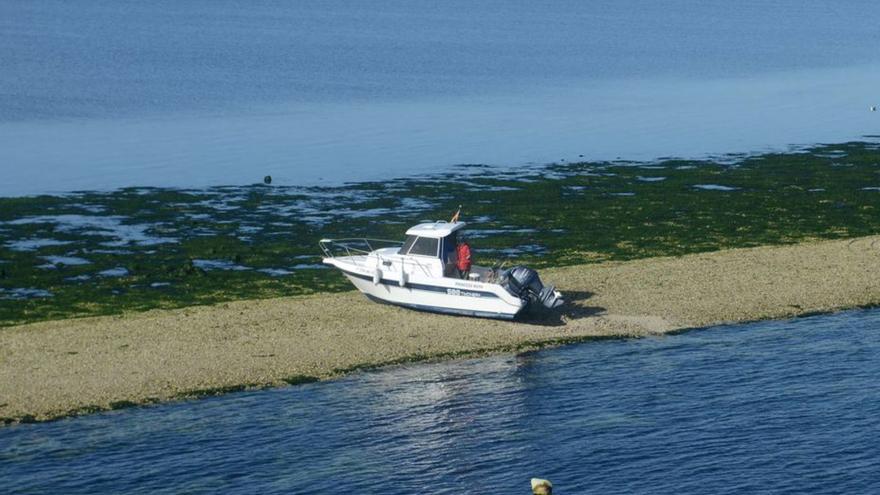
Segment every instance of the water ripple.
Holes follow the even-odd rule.
[[[0,429],[0,481],[6,492],[124,493],[395,493],[526,492],[529,476],[549,476],[563,493],[876,493],[880,470],[880,391],[875,385],[880,366],[880,341],[876,340],[880,309],[810,318],[724,327],[666,337],[589,343],[520,355],[392,368],[329,382],[106,413],[43,424],[21,425]]]

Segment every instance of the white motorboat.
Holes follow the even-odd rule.
[[[464,222],[447,222],[421,223],[409,229],[404,242],[367,239],[323,239],[318,243],[325,255],[323,262],[339,269],[359,290],[372,299],[419,310],[491,318],[512,319],[530,305],[539,304],[554,309],[564,303],[561,294],[552,286],[544,287],[535,271],[523,266],[516,266],[506,269],[473,265],[463,280],[456,267],[456,248],[459,234],[466,225]]]

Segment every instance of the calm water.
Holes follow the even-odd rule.
[[[4,0],[0,5],[0,187],[3,196],[149,185],[184,187],[252,183],[271,173],[282,184],[318,184],[406,175],[464,163],[509,165],[589,158],[651,159],[672,155],[691,156],[855,139],[877,131],[878,117],[867,108],[880,100],[876,88],[880,73],[880,32],[870,20],[880,17],[880,4],[874,1],[830,2],[779,1],[561,2],[260,1]]]
[[[463,493],[528,493],[528,477],[539,475],[553,479],[560,493],[877,493],[880,488],[880,393],[876,383],[880,370],[880,309],[802,319],[715,328],[669,337],[587,343],[522,355],[403,367],[358,375],[333,382],[224,396],[207,400],[120,411],[50,423],[0,428],[0,484],[7,493]]]

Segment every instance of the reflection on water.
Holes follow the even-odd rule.
[[[530,476],[549,476],[563,493],[866,493],[876,492],[880,450],[875,440],[880,428],[880,390],[874,385],[880,369],[880,344],[876,336],[880,311],[869,310],[793,320],[721,327],[674,336],[588,343],[520,355],[400,367],[352,376],[341,380],[259,392],[239,393],[205,400],[125,410],[43,424],[0,428],[0,480],[9,493],[27,492],[223,493],[526,493]]]
[[[671,155],[690,156],[849,140],[874,131],[877,115],[867,110],[876,103],[880,33],[866,20],[880,14],[876,2],[860,1],[833,6],[799,2],[664,2],[554,2],[551,6],[529,2],[446,2],[432,7],[388,0],[362,5],[356,2],[169,2],[64,2],[10,0],[0,5],[0,44],[14,48],[0,52],[0,165],[3,171],[0,196],[140,185],[181,187],[256,183],[269,174],[281,185],[325,184],[414,174],[462,163],[513,165],[577,159],[650,159]]]

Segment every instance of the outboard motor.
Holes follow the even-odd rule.
[[[529,302],[539,302],[549,309],[555,308],[561,306],[564,301],[558,291],[556,291],[554,286],[549,286],[545,287],[542,283],[536,271],[524,266],[514,266],[509,269],[504,271],[500,279],[500,284],[511,294]]]

